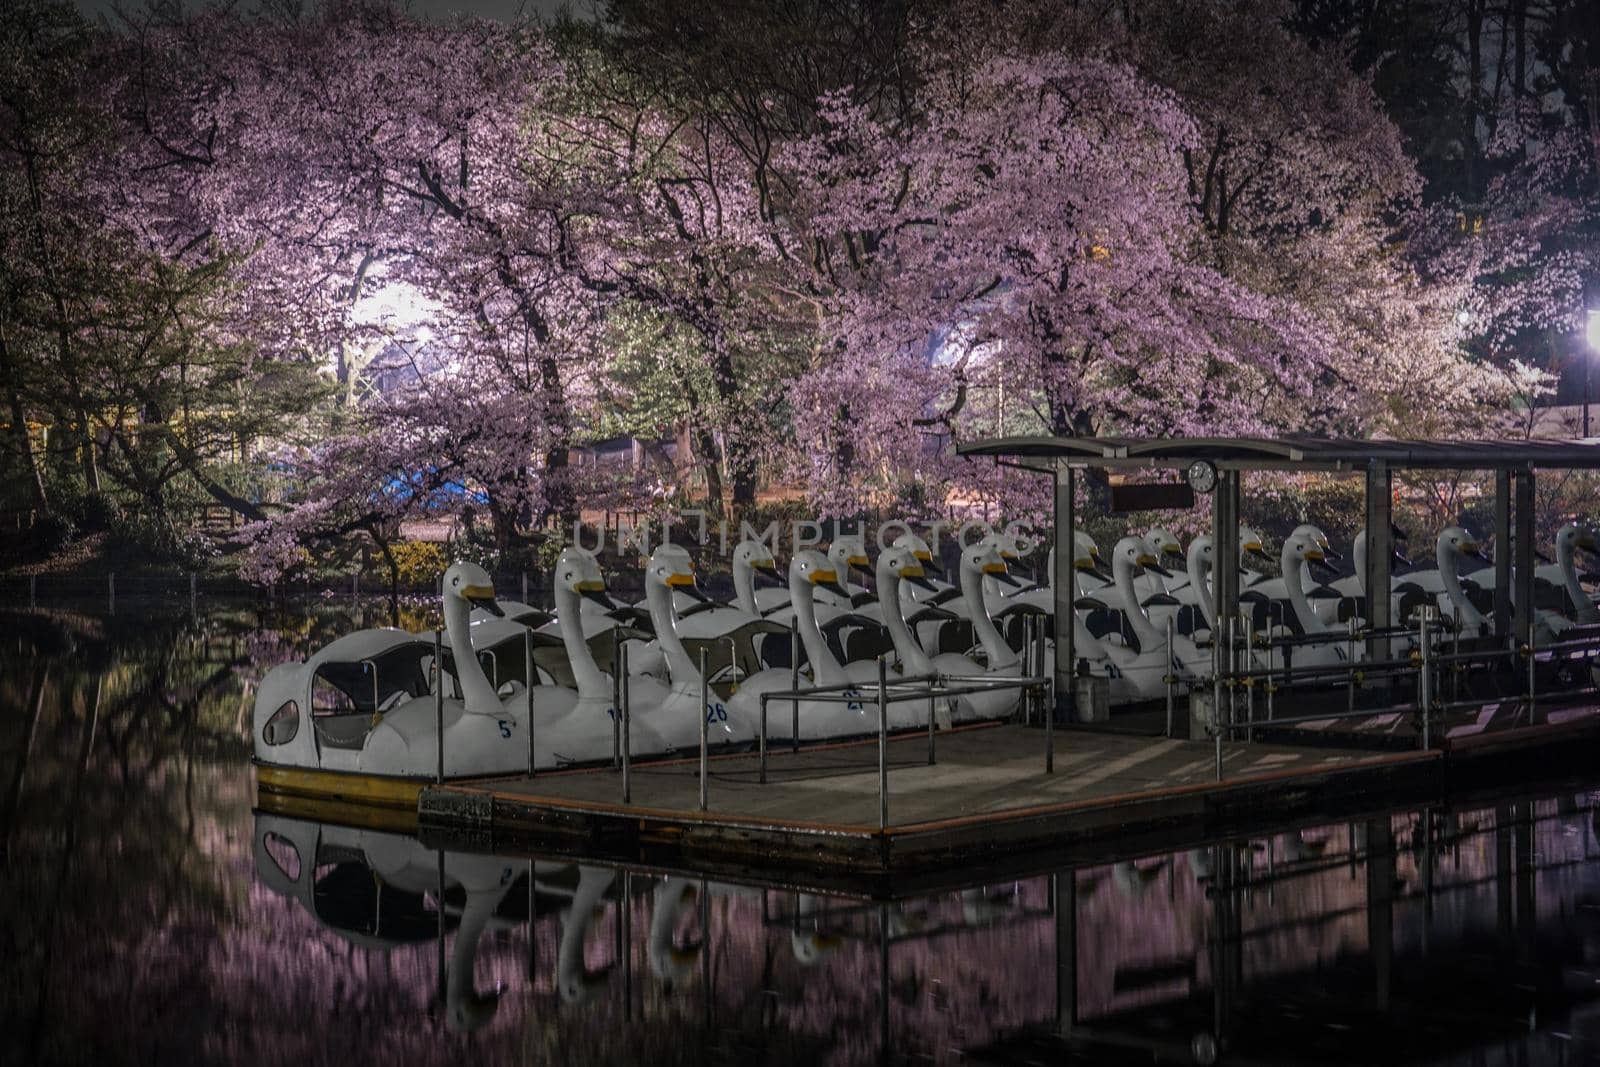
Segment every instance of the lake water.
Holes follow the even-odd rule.
[[[145,1064],[705,1063],[1280,1063],[1284,1062],[1581,1063],[1600,1061],[1600,780],[1547,782],[1528,792],[1484,796],[1238,841],[1219,841],[983,885],[952,878],[941,892],[892,900],[797,892],[793,887],[709,881],[693,870],[621,869],[569,859],[475,854],[452,842],[254,811],[247,730],[253,683],[268,666],[321,644],[359,622],[341,607],[265,614],[253,608],[207,608],[199,619],[122,604],[116,614],[8,613],[0,646],[0,769],[5,790],[0,1063]]]

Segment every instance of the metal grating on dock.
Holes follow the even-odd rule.
[[[1043,731],[1011,724],[941,734],[934,766],[927,763],[926,738],[916,734],[890,740],[888,822],[879,830],[876,741],[772,753],[767,783],[761,784],[754,755],[725,756],[711,761],[708,810],[700,812],[697,762],[678,761],[633,767],[631,804],[621,804],[620,776],[608,768],[424,789],[418,804],[423,822],[536,835],[578,835],[595,842],[624,838],[644,845],[669,843],[686,852],[733,854],[863,870],[901,870],[974,858],[1008,849],[1049,847],[1089,836],[1146,831],[1157,825],[1207,819],[1230,807],[1271,805],[1273,814],[1322,803],[1329,794],[1376,789],[1397,776],[1427,774],[1439,752],[1386,753],[1326,747],[1231,743],[1223,747],[1224,780],[1218,783],[1212,742],[1075,732],[1058,736],[1054,773],[1044,773]]]

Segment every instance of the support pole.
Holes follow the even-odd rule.
[[[1173,738],[1174,726],[1176,676],[1174,666],[1174,641],[1175,617],[1170,615],[1166,619],[1166,660],[1164,673],[1166,704],[1166,724],[1165,735],[1169,738]]]
[[[1511,473],[1506,470],[1496,470],[1495,475],[1494,520],[1494,536],[1495,550],[1494,561],[1495,587],[1493,591],[1492,617],[1495,636],[1508,644],[1513,635],[1512,624],[1512,528]]]
[[[1385,463],[1375,461],[1368,467],[1365,477],[1365,509],[1366,561],[1362,584],[1367,593],[1365,614],[1369,628],[1381,631],[1393,623],[1389,591],[1392,587],[1392,568],[1394,548],[1392,509],[1393,493],[1392,471]],[[1389,638],[1371,638],[1368,645],[1367,660],[1376,661],[1388,658]]]
[[[622,698],[619,713],[621,734],[620,755],[622,778],[622,801],[625,805],[631,803],[631,694],[625,681],[621,691]],[[624,644],[621,648],[621,658],[617,669],[622,677],[626,678],[627,674],[628,648]]]
[[[798,617],[791,620],[790,628],[791,692],[799,693],[799,654],[800,644],[798,632]],[[792,751],[798,753],[800,746],[799,711],[799,699],[797,695],[791,701],[792,722],[791,727]]]
[[[1520,636],[1531,633],[1534,616],[1533,597],[1535,562],[1534,552],[1535,544],[1535,484],[1532,470],[1512,472],[1514,504],[1514,528],[1512,540],[1515,548],[1515,571],[1513,599],[1515,633]]]
[[[1536,721],[1535,699],[1536,689],[1534,642],[1535,617],[1533,595],[1535,571],[1535,535],[1534,531],[1535,509],[1535,484],[1532,469],[1512,472],[1514,507],[1515,586],[1513,601],[1515,633],[1527,642],[1527,669],[1528,711],[1530,724]]]
[[[613,744],[612,761],[613,768],[620,768],[620,753],[621,749],[620,722],[622,696],[626,686],[626,680],[623,673],[619,668],[621,660],[621,643],[617,628],[613,626],[612,635],[613,702],[610,710],[613,728],[612,735]]]
[[[886,828],[888,815],[887,766],[887,712],[888,704],[886,686],[886,659],[880,655],[877,660],[878,682],[878,764],[879,812],[878,826],[881,834]]]
[[[1432,685],[1430,609],[1425,605],[1421,610],[1418,631],[1420,655],[1420,665],[1418,681],[1418,701],[1422,718],[1423,749],[1431,748]]]
[[[434,637],[434,662],[437,683],[435,689],[437,754],[436,783],[442,784],[444,780],[444,673],[442,665],[442,632],[436,629]],[[442,879],[443,860],[441,851],[441,885]],[[442,907],[442,887],[441,889],[441,909]]]
[[[707,708],[709,703],[706,648],[702,647],[699,653],[700,697],[698,712],[699,726],[699,810],[703,812],[708,809],[708,729]]]
[[[1229,716],[1225,710],[1223,674],[1229,670],[1232,660],[1234,625],[1239,616],[1239,585],[1240,559],[1238,533],[1239,517],[1240,474],[1236,468],[1219,469],[1213,508],[1213,544],[1214,560],[1212,573],[1215,627],[1213,635],[1213,719],[1216,777],[1220,781],[1222,777],[1223,731]],[[1227,694],[1231,704],[1232,690],[1228,687]]]
[[[759,782],[764,785],[767,781],[768,701],[766,694],[762,694],[759,699],[760,703],[758,746]]]
[[[533,652],[532,630],[524,630],[524,661],[525,675],[524,680],[527,698],[527,772],[529,778],[535,777],[536,771],[535,734],[533,688],[535,678]]]
[[[1054,670],[1055,706],[1049,709],[1046,724],[1047,733],[1058,715],[1068,722],[1074,721],[1076,650],[1074,646],[1075,556],[1076,507],[1075,494],[1075,470],[1064,463],[1056,468],[1054,483],[1054,610],[1056,636]],[[1047,771],[1053,769],[1053,751],[1047,754]],[[1050,736],[1047,746],[1054,740]]]

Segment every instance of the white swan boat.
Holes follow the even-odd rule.
[[[444,665],[434,663],[433,641],[398,630],[364,630],[339,638],[305,661],[277,665],[260,681],[251,725],[258,785],[265,789],[388,805],[411,806],[421,786],[434,779],[440,768],[440,710],[435,685]],[[486,572],[472,563],[457,563],[446,571],[442,581],[446,637],[455,675],[442,702],[443,776],[450,779],[513,774],[527,769],[525,722],[526,687],[515,683],[504,699],[495,691],[474,653],[469,622],[473,605],[494,609],[493,587]]]

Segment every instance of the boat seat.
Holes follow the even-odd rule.
[[[974,631],[970,619],[956,619],[944,623],[938,628],[938,654],[952,653],[964,655],[972,649],[975,643]]]
[[[365,713],[314,716],[312,722],[321,746],[344,749],[361,749],[373,724],[372,715]]]
[[[846,662],[869,661],[876,659],[880,655],[892,655],[894,651],[893,641],[887,629],[883,627],[864,627],[850,632],[846,639]]]
[[[787,632],[779,633],[761,634],[756,640],[761,660],[769,668],[790,668],[791,639]],[[799,666],[804,667],[808,662],[804,644],[800,643],[798,651],[799,655]]]

